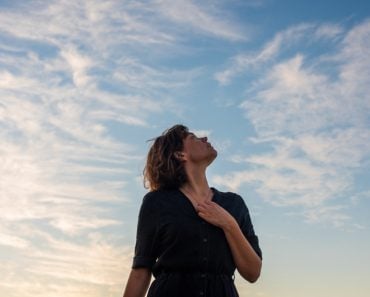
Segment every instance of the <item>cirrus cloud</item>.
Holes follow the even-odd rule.
[[[217,176],[214,181],[235,189],[246,183],[253,185],[257,191],[265,200],[278,205],[301,205],[307,209],[303,214],[309,222],[330,221],[336,226],[343,225],[350,217],[344,213],[346,207],[326,206],[334,201],[347,204],[352,202],[346,198],[355,186],[354,177],[361,172],[369,165],[370,149],[369,145],[370,141],[369,117],[370,111],[369,89],[370,83],[370,22],[366,21],[345,32],[337,26],[314,27],[307,25],[285,31],[276,35],[285,38],[285,50],[293,51],[293,56],[279,59],[280,47],[275,45],[266,59],[261,59],[269,46],[264,47],[251,61],[268,63],[269,67],[262,67],[258,69],[262,78],[253,84],[253,88],[247,90],[247,99],[239,105],[255,130],[256,136],[249,139],[257,145],[264,144],[270,147],[269,152],[248,156],[233,156],[233,161],[247,165],[249,171],[238,171],[225,176]],[[333,42],[333,53],[324,52],[317,57],[306,57],[304,46],[293,43],[303,38],[303,32],[306,38],[320,43],[323,38]],[[223,73],[235,73],[246,69],[239,64]],[[268,45],[276,44],[280,38],[276,37]],[[340,40],[332,40],[332,36],[342,36]],[[318,33],[321,39],[315,39]],[[233,76],[226,75],[227,79]]]

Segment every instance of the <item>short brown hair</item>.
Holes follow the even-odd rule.
[[[175,153],[181,151],[183,148],[183,141],[189,133],[188,127],[178,124],[164,131],[161,136],[152,139],[153,143],[149,150],[145,167],[143,172],[144,174],[144,186],[152,191],[163,189],[177,189],[187,181],[187,176],[182,162],[175,155]]]

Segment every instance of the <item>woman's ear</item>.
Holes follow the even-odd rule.
[[[182,161],[184,157],[184,154],[182,152],[178,151],[177,150],[174,154],[174,155],[178,160]]]

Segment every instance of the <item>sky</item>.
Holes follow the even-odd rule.
[[[219,190],[238,192],[248,205],[263,252],[263,271],[258,283],[248,284],[237,275],[236,282],[240,296],[273,297],[370,297],[370,183],[370,1],[338,1],[216,0],[192,1],[188,0],[98,1],[93,0],[0,1],[0,297],[106,297],[121,296],[132,262],[138,211],[146,190],[143,186],[142,171],[151,139],[176,123],[185,124],[199,136],[207,136],[218,152],[218,157],[207,171],[209,183]]]

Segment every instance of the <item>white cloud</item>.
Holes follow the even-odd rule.
[[[2,266],[2,277],[0,281],[1,292],[10,294],[9,296],[58,296],[77,297],[87,293],[91,296],[97,297],[104,296],[116,296],[122,294],[123,286],[123,281],[128,275],[132,259],[132,247],[114,244],[111,239],[104,238],[98,233],[92,234],[88,237],[83,239],[83,243],[73,243],[69,241],[55,238],[46,233],[34,230],[31,232],[40,244],[20,250],[16,256],[22,263],[18,264],[10,258],[6,259]]]
[[[190,131],[193,132],[196,136],[201,137],[209,137],[212,133],[212,131],[208,130],[194,130]]]
[[[347,215],[341,212],[341,210],[346,207],[341,205],[338,205],[334,206],[328,206],[312,209],[308,209],[304,211],[304,216],[309,223],[325,222],[329,222],[335,226],[336,227],[341,227],[349,221],[350,221],[350,216]]]
[[[214,78],[222,85],[227,85],[231,83],[233,78],[249,69],[256,70],[262,68],[267,63],[272,62],[282,53],[288,49],[300,43],[304,44],[308,43],[306,36],[308,35],[312,36],[312,41],[328,40],[332,41],[337,39],[343,34],[344,30],[340,25],[332,23],[323,24],[303,23],[304,24],[295,25],[275,34],[273,38],[264,45],[260,51],[239,54],[232,58],[231,58],[228,66],[225,70],[215,73]]]
[[[241,30],[236,24],[233,24],[229,21],[225,20],[225,12],[219,11],[213,3],[207,3],[202,5],[201,3],[187,0],[158,0],[153,2],[158,6],[160,12],[174,22],[186,25],[191,27],[198,31],[218,37],[233,41],[240,40],[244,40],[248,37],[246,33]]]
[[[6,37],[7,42],[0,44],[0,209],[0,253],[7,255],[0,268],[0,295],[11,297],[26,296],[118,296],[121,292],[131,263],[132,247],[122,243],[124,236],[110,237],[110,230],[121,229],[128,219],[121,215],[132,205],[129,191],[133,181],[137,181],[139,163],[143,160],[142,152],[129,142],[127,130],[132,138],[143,127],[149,128],[154,121],[156,125],[165,117],[181,112],[181,105],[173,100],[206,70],[201,68],[170,70],[164,63],[159,66],[155,62],[164,60],[164,55],[178,56],[179,44],[195,33],[202,38],[211,37],[229,41],[245,41],[249,34],[236,23],[229,21],[227,13],[217,6],[189,1],[59,1],[31,1],[2,8],[0,15],[0,37]],[[242,159],[254,169],[250,172],[236,172],[229,176],[215,179],[237,188],[244,182],[256,184],[262,197],[273,203],[286,205],[297,204],[308,206],[312,209],[330,197],[351,186],[350,175],[343,175],[341,169],[360,165],[366,155],[366,144],[369,137],[364,114],[369,106],[361,100],[367,93],[368,57],[364,40],[368,33],[365,24],[346,36],[337,59],[350,61],[340,66],[339,81],[330,85],[331,79],[313,67],[307,67],[304,52],[277,64],[256,86],[255,107],[246,103],[242,107],[258,129],[257,142],[268,138],[276,149],[270,154]],[[225,76],[225,82],[249,67],[258,68],[259,63],[271,63],[282,51],[283,45],[295,44],[310,32],[318,39],[338,39],[341,35],[339,27],[327,25],[320,30],[318,26],[302,25],[275,36],[259,53],[250,53],[236,58],[237,71]],[[309,112],[301,114],[304,125],[294,117],[295,128],[287,127],[291,124],[281,113],[279,118],[271,118],[277,129],[271,134],[256,107],[269,113],[268,102],[263,100],[263,92],[269,96],[272,105],[278,108],[280,99],[285,96],[297,107],[285,110],[291,115],[301,107],[309,110],[316,107],[323,114],[328,113],[328,119],[319,121],[319,125],[326,125],[334,119],[341,124],[351,123],[351,127],[331,133],[309,133],[314,130]],[[320,100],[308,105],[304,98],[292,100],[292,96],[312,97],[316,93],[322,94]],[[220,148],[229,147],[230,142],[216,142]],[[314,198],[308,194],[308,189],[317,190]],[[356,85],[351,84],[357,74],[361,75]],[[305,216],[314,220],[316,214],[308,212]],[[329,93],[337,100],[326,101]],[[288,131],[286,138],[280,138],[282,131]],[[306,133],[301,133],[306,124],[309,128]],[[275,200],[271,198],[274,193],[279,194]],[[297,153],[307,156],[305,161]]]
[[[331,61],[334,71],[326,72],[327,66],[319,56],[308,62],[303,49],[292,47],[299,54],[279,62],[270,61],[270,67],[262,74],[262,78],[248,93],[248,98],[240,106],[255,129],[257,136],[250,140],[258,145],[263,143],[271,148],[269,152],[247,157],[237,156],[231,159],[239,163],[245,163],[249,169],[215,177],[215,182],[236,189],[246,183],[252,185],[265,200],[278,205],[302,205],[306,209],[303,214],[310,222],[329,222],[338,227],[350,218],[345,207],[338,205],[327,206],[328,201],[336,201],[348,206],[350,193],[355,188],[354,176],[369,165],[370,149],[369,145],[370,141],[369,119],[370,109],[369,93],[370,79],[370,58],[369,45],[370,23],[367,21],[346,32],[334,50]],[[341,33],[340,29],[335,27],[324,27],[311,31],[303,30],[308,34],[316,35],[319,29],[327,32],[326,37],[330,38]],[[329,28],[337,33],[328,34]],[[291,38],[285,44],[292,45]],[[293,33],[292,38],[297,38]]]
[[[0,172],[3,177],[0,184],[2,190],[1,194],[0,209],[3,214],[1,219],[4,223],[9,222],[28,220],[36,224],[41,221],[51,225],[64,232],[74,233],[120,223],[114,220],[105,218],[104,209],[94,206],[94,203],[101,201],[108,202],[121,201],[125,199],[120,193],[125,183],[111,182],[102,180],[94,185],[88,184],[89,176],[99,170],[104,170],[104,165],[91,172],[91,166],[66,162],[57,152],[49,151],[50,147],[38,152],[33,148],[20,148],[15,145],[3,143],[0,148],[1,154],[1,163]],[[105,173],[107,177],[125,174],[125,171],[119,167],[115,170]],[[83,176],[87,181],[82,180]]]
[[[17,77],[7,71],[2,71],[0,74],[0,87],[4,89],[8,89],[12,90],[22,88],[29,88],[33,87],[34,81],[31,79],[24,77]]]
[[[67,62],[71,69],[74,84],[78,87],[82,87],[86,86],[89,81],[89,78],[86,72],[91,68],[92,64],[92,60],[88,57],[78,52],[75,48],[71,47],[70,48],[66,48],[62,49],[61,55],[65,60]]]
[[[329,24],[323,24],[318,27],[314,33],[315,37],[320,38],[325,38],[323,39],[332,38],[336,38],[341,35],[344,31],[344,28],[341,26],[337,24],[333,24],[327,23]]]
[[[160,116],[181,113],[181,105],[172,101],[205,71],[200,67],[176,69],[152,61],[163,58],[164,49],[171,55],[178,55],[179,42],[194,34],[234,41],[245,38],[237,24],[226,21],[224,13],[214,6],[212,10],[206,10],[205,6],[191,2],[123,1],[78,1],[60,0],[46,2],[30,1],[3,8],[0,12],[0,37],[7,40],[0,45],[0,194],[0,253],[7,255],[0,268],[0,295],[11,297],[24,296],[116,296],[121,294],[130,267],[133,249],[127,234],[116,233],[127,223],[127,208],[132,207],[129,190],[134,191],[132,181],[136,182],[143,156],[141,152],[127,137],[135,137],[135,129],[148,128],[152,117],[158,120]],[[179,37],[178,30],[188,35]]]
[[[7,44],[0,44],[0,183],[0,227],[0,250],[8,256],[1,267],[0,295],[11,296],[115,296],[120,295],[131,263],[132,248],[121,244],[123,235],[110,240],[107,230],[121,229],[127,218],[117,214],[117,209],[129,205],[131,181],[136,181],[142,156],[137,147],[129,144],[125,132],[133,127],[149,127],[148,118],[174,109],[171,92],[177,92],[186,86],[201,73],[202,69],[190,69],[171,71],[164,67],[154,67],[149,56],[174,43],[177,37],[171,30],[165,30],[157,13],[150,12],[136,1],[122,3],[115,1],[50,1],[46,4],[33,1],[3,9],[0,13],[0,35],[7,38]],[[137,55],[138,44],[145,55]],[[100,239],[92,238],[96,234]]]
[[[118,246],[113,246],[100,238],[101,236],[97,234],[87,239],[87,244],[77,244],[61,240],[49,238],[48,246],[48,250],[40,251],[39,249],[29,250],[31,254],[39,263],[38,267],[28,268],[27,271],[31,271],[37,274],[43,275],[54,276],[60,279],[80,281],[103,285],[104,284],[113,285],[117,285],[121,283],[122,263],[128,264],[128,268],[131,261],[132,254],[130,247]]]
[[[277,33],[272,40],[266,43],[260,51],[256,53],[252,53],[240,54],[232,58],[229,67],[223,71],[219,72],[214,75],[215,79],[222,85],[226,85],[230,83],[232,78],[250,68],[257,68],[274,59],[281,51],[282,47],[286,47],[290,45],[295,43],[303,38],[306,34],[312,30],[313,25],[309,24],[301,24],[289,28],[284,31]]]
[[[150,66],[141,64],[138,60],[131,58],[124,58],[119,60],[119,66],[113,74],[113,78],[122,83],[137,90],[143,89],[143,87],[163,90],[178,89],[186,86],[200,75],[202,71],[201,69],[195,69],[180,71],[154,68]]]
[[[60,46],[67,43],[81,44],[85,41],[94,42],[104,39],[106,43],[102,44],[91,44],[88,46],[95,46],[99,48],[106,48],[115,43],[128,42],[132,42],[144,44],[158,44],[172,42],[173,36],[160,31],[155,24],[148,24],[145,20],[144,16],[140,16],[140,10],[135,10],[136,5],[135,1],[128,1],[123,4],[116,1],[85,1],[73,2],[66,0],[61,1],[50,1],[46,4],[33,1],[14,8],[18,10],[6,10],[1,13],[2,23],[2,30],[16,37],[21,38],[54,44]],[[20,17],[19,11],[27,12]],[[43,25],[48,23],[48,27]]]
[[[366,199],[370,200],[370,191],[364,191],[356,193],[350,197],[351,201],[353,205],[358,205],[359,202]]]
[[[11,247],[19,249],[23,249],[29,246],[29,242],[26,240],[17,236],[15,236],[11,234],[6,234],[2,232],[0,234],[0,245],[10,246]]]

